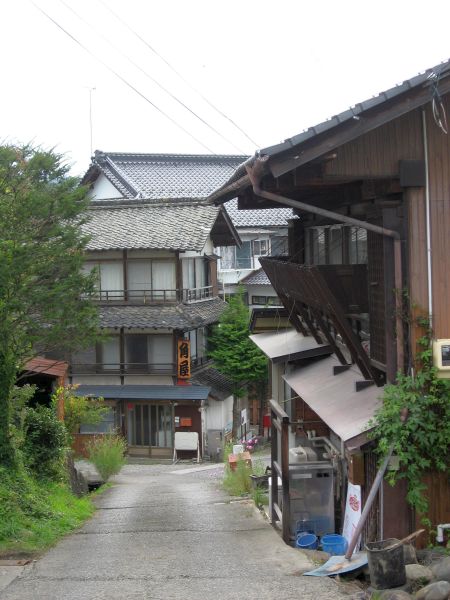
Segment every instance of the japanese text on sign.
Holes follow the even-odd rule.
[[[190,342],[187,340],[178,340],[177,355],[177,362],[178,378],[182,379],[186,379],[190,378]]]

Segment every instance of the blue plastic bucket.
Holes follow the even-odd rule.
[[[296,547],[302,549],[318,549],[318,539],[316,535],[309,533],[300,533],[297,537],[296,543]]]
[[[338,555],[345,554],[348,546],[347,540],[342,536],[338,534],[327,534],[321,537],[321,544],[323,551],[324,551],[332,555]]]

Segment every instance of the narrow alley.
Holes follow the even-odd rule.
[[[328,578],[301,577],[301,573],[307,570],[310,564],[299,551],[286,546],[268,523],[259,516],[251,504],[231,501],[221,489],[214,470],[188,465],[129,465],[124,468],[113,486],[98,497],[96,514],[85,526],[62,541],[39,560],[26,567],[21,576],[11,583],[0,595],[1,600],[67,600],[104,599],[151,600],[204,599],[224,600],[242,598],[248,600],[337,599],[346,597],[336,582]]]

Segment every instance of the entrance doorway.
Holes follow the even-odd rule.
[[[127,404],[127,437],[129,446],[146,447],[169,448],[173,448],[173,409],[171,405],[165,404],[153,404],[141,402]]]

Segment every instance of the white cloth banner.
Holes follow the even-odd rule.
[[[346,538],[349,545],[361,515],[361,486],[353,484],[349,482],[348,485],[343,530],[342,536]],[[359,550],[361,542],[361,535],[354,549],[354,553]]]

